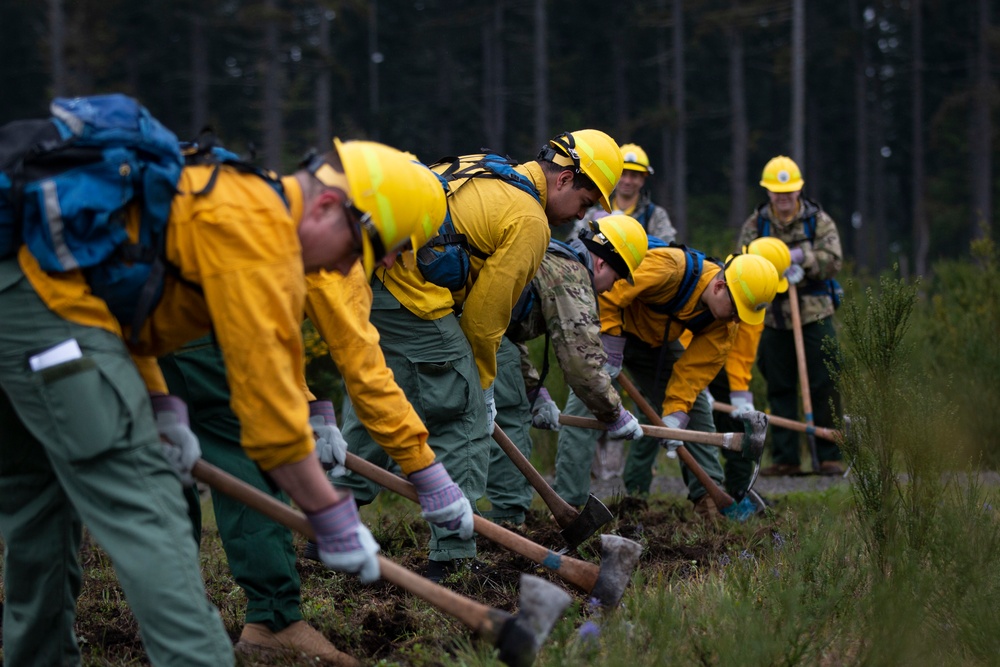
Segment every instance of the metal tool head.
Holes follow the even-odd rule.
[[[591,494],[583,508],[571,524],[562,529],[560,533],[567,544],[574,549],[598,531],[600,527],[612,520],[614,516],[610,511],[601,501]]]
[[[506,619],[496,642],[500,658],[504,663],[513,667],[529,667],[557,621],[571,602],[571,596],[556,585],[532,575],[522,574],[520,582],[519,610],[517,614]]]
[[[759,462],[763,455],[768,423],[768,417],[765,413],[758,411],[753,411],[742,417],[745,435],[742,445],[742,458]]]
[[[603,606],[608,607],[614,607],[618,605],[637,565],[642,552],[642,547],[639,543],[620,536],[606,534],[601,536],[602,542],[602,557],[600,569],[597,581],[590,594]]]

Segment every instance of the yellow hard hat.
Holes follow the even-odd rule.
[[[611,212],[610,197],[620,178],[623,167],[622,152],[615,140],[601,130],[585,129],[560,134],[549,141],[548,146],[544,147],[540,156],[562,166],[573,167],[590,179],[601,193],[601,203],[606,212]]]
[[[645,151],[637,144],[630,143],[625,144],[620,147],[623,154],[624,165],[624,169],[650,174],[655,173],[650,164],[648,157]]]
[[[353,208],[361,229],[363,253],[362,260],[366,275],[370,278],[376,263],[410,239],[418,227],[437,224],[444,218],[446,207],[444,190],[426,167],[413,161],[403,152],[380,143],[368,141],[341,141],[335,138],[333,143],[343,165],[349,188],[349,208]]]
[[[781,240],[774,237],[760,237],[752,241],[748,246],[744,246],[743,252],[758,255],[765,258],[772,263],[778,273],[779,279],[777,289],[777,293],[785,293],[788,289],[789,283],[784,274],[791,264],[791,257],[789,247]]]
[[[589,229],[582,230],[580,237],[586,247],[609,264],[621,278],[631,281],[632,275],[645,257],[648,246],[648,236],[639,222],[630,216],[622,214],[615,214],[602,217],[589,223]]]
[[[760,185],[772,192],[779,193],[785,193],[801,190],[804,184],[799,167],[790,157],[780,155],[773,158],[765,165],[761,178]]]
[[[740,254],[728,257],[724,270],[726,283],[737,309],[739,319],[747,324],[756,325],[763,321],[766,307],[774,300],[777,291],[778,277],[777,270],[771,262],[756,254]]]

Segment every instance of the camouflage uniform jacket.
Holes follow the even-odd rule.
[[[790,248],[801,247],[805,256],[801,265],[805,272],[805,278],[797,286],[801,319],[803,326],[834,315],[834,306],[831,296],[824,292],[823,281],[834,277],[842,266],[842,252],[840,238],[835,222],[818,204],[802,197],[799,212],[789,223],[778,223],[769,203],[764,202],[745,222],[740,233],[739,248],[743,247],[759,236],[760,223],[769,221],[770,235],[784,241]],[[765,315],[765,326],[776,329],[791,330],[792,322],[788,293],[779,294]],[[809,240],[805,222],[815,216],[815,235]]]
[[[628,211],[619,209],[613,195],[611,201],[613,208],[612,214],[626,214],[636,219],[643,227],[649,235],[655,236],[667,243],[675,241],[676,237],[676,230],[673,226],[666,210],[662,207],[653,203],[650,195],[647,191],[643,190],[636,205]],[[580,230],[588,229],[591,221],[606,215],[604,209],[599,205],[588,210],[584,218],[574,225],[573,238],[577,237]]]
[[[524,343],[548,332],[560,367],[567,383],[597,419],[609,423],[616,421],[621,405],[621,399],[604,367],[607,360],[600,337],[600,326],[596,299],[589,270],[582,263],[547,252],[530,286],[538,297],[529,313],[520,321],[511,323],[505,335],[517,344],[521,352],[521,369],[529,395],[539,387],[539,373],[531,363]]]

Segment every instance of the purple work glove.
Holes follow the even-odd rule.
[[[195,464],[201,457],[200,445],[197,438],[190,428],[187,405],[179,397],[159,394],[150,396],[158,433],[160,437],[164,456],[178,475],[185,486],[192,486],[194,482],[191,472]]]
[[[641,425],[633,414],[622,406],[619,406],[619,413],[616,421],[608,424],[608,436],[613,439],[635,440],[643,437],[644,433]]]
[[[801,247],[797,246],[790,249],[790,255],[792,264],[797,265],[801,265],[804,260],[804,251]]]
[[[471,505],[460,489],[453,481],[442,464],[436,462],[426,468],[412,473],[407,476],[417,491],[423,518],[434,525],[447,530],[457,530],[460,539],[467,540],[473,536],[473,515]]]
[[[613,379],[620,373],[623,363],[623,356],[626,340],[623,336],[615,336],[607,334],[601,334],[601,339],[604,350],[607,356],[607,361],[604,368]]]
[[[337,425],[336,417],[332,402],[319,400],[309,402],[310,412],[309,422],[313,432],[316,452],[329,478],[335,478],[345,475],[347,471],[345,467],[347,448],[347,444]]]
[[[314,531],[320,558],[327,567],[338,571],[357,574],[363,583],[372,583],[380,578],[380,570],[377,556],[379,546],[366,526],[360,522],[357,507],[351,494],[343,491],[344,496],[341,500],[327,508],[314,513],[307,513],[306,516]]]

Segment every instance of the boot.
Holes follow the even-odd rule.
[[[801,466],[797,464],[786,464],[776,463],[761,469],[759,475],[762,477],[797,476],[802,474]]]
[[[704,520],[714,520],[722,516],[710,494],[706,493],[694,502],[694,510],[697,518]]]
[[[320,633],[302,620],[293,623],[279,632],[272,632],[264,624],[247,622],[235,647],[236,652],[245,655],[275,656],[284,653],[294,653],[304,656],[317,663],[334,667],[360,667],[360,662],[351,656],[338,650]]]

